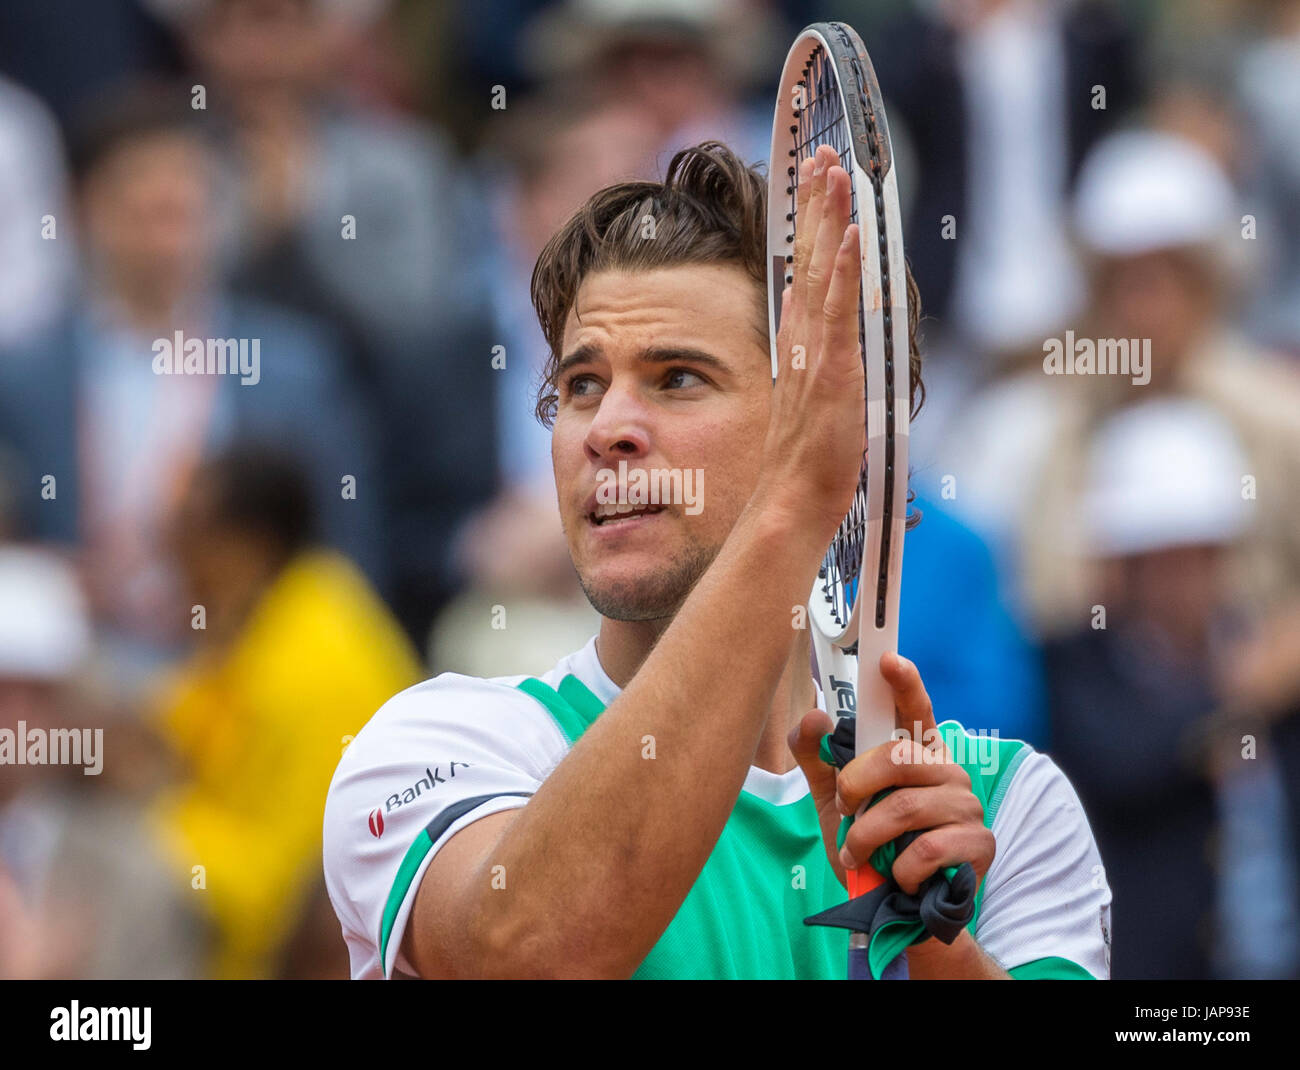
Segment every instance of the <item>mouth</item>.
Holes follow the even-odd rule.
[[[618,526],[640,518],[661,513],[664,507],[657,505],[626,505],[603,504],[597,506],[586,514],[589,522],[598,527]]]

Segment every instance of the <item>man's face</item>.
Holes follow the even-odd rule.
[[[1108,260],[1100,267],[1100,311],[1109,336],[1151,339],[1151,348],[1157,365],[1175,361],[1183,354],[1214,307],[1214,289],[1208,272],[1193,254],[1175,248]]]
[[[761,288],[735,263],[681,266],[634,273],[607,270],[584,280],[565,326],[552,450],[560,512],[573,562],[589,600],[601,615],[618,621],[670,618],[716,555],[754,489],[769,415],[771,380]],[[599,515],[598,491],[619,471],[619,461],[626,462],[628,498],[637,473],[670,472],[683,493],[671,500],[606,519]],[[686,501],[685,487],[694,489],[695,501]]]
[[[227,87],[240,111],[292,97],[320,82],[329,72],[335,48],[346,35],[345,28],[330,18],[327,8],[316,0],[221,0],[194,28],[194,44],[202,61]]]
[[[107,269],[124,285],[139,291],[154,289],[170,293],[194,284],[202,275],[210,254],[210,208],[206,153],[200,141],[185,133],[158,132],[135,139],[113,150],[88,178],[85,191],[86,228],[92,243]]]

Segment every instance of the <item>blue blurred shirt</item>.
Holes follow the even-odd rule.
[[[923,512],[922,522],[906,535],[903,557],[899,652],[916,663],[932,701],[937,721],[954,717],[970,730],[996,730],[1002,738],[1021,738],[1042,749],[1048,742],[1043,673],[1039,649],[1025,637],[1004,602],[992,554],[981,538],[931,501],[918,495],[911,508]]]

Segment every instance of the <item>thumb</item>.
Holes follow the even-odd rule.
[[[814,709],[805,715],[787,736],[790,748],[809,785],[821,829],[828,860],[842,883],[845,879],[842,863],[839,858],[837,839],[842,818],[836,802],[836,788],[837,768],[820,760],[820,745],[823,737],[834,730],[833,719],[820,709]]]
[[[820,755],[820,745],[823,737],[834,730],[834,722],[823,710],[815,709],[805,715],[787,737],[791,751],[808,782],[819,814],[826,805],[838,823],[839,815],[835,804],[837,771],[835,767],[822,761]]]

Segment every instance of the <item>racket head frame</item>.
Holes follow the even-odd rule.
[[[856,714],[858,753],[889,739],[894,729],[893,693],[875,668],[884,652],[896,650],[901,565],[907,506],[907,450],[910,409],[910,373],[907,290],[897,178],[883,102],[871,62],[857,33],[841,22],[812,23],[797,36],[783,66],[774,115],[769,181],[768,224],[769,326],[773,377],[778,376],[781,297],[792,270],[798,166],[821,143],[833,144],[852,183],[853,222],[859,223],[862,285],[861,336],[866,382],[866,446],[859,494],[835,539],[862,545],[856,575],[847,583],[829,551],[807,605],[824,697],[840,714]],[[857,663],[861,657],[870,667],[860,684]]]

